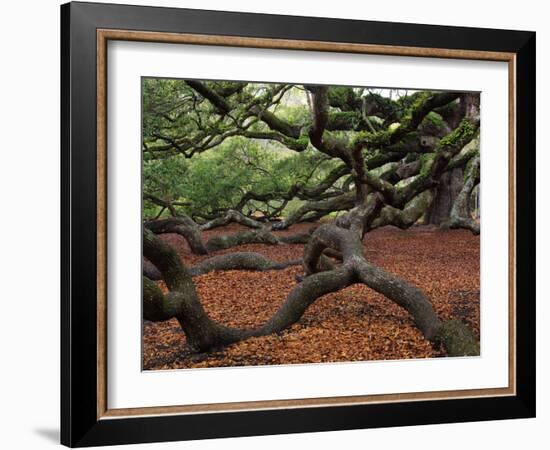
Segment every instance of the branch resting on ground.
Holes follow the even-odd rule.
[[[308,306],[321,296],[360,282],[381,293],[407,310],[424,336],[431,341],[442,341],[450,355],[479,355],[479,346],[475,338],[472,345],[465,345],[465,339],[456,339],[457,334],[452,332],[452,339],[448,335],[448,327],[440,321],[426,297],[421,290],[367,262],[362,253],[362,242],[355,232],[327,224],[315,230],[304,251],[303,265],[307,276],[290,293],[277,312],[260,328],[243,330],[225,327],[213,321],[204,310],[192,280],[193,272],[198,273],[214,266],[221,266],[222,258],[203,262],[204,266],[189,270],[184,265],[174,250],[148,230],[144,228],[143,243],[144,254],[160,271],[170,292],[165,295],[148,279],[144,277],[143,300],[144,318],[152,321],[166,320],[175,317],[179,322],[192,349],[199,351],[206,351],[251,337],[271,334],[287,328],[300,319]],[[326,248],[335,249],[342,254],[343,263],[330,270],[324,270],[319,263]],[[463,324],[452,324],[464,335],[472,338],[472,332]],[[239,262],[256,259],[246,253]],[[234,264],[225,259],[223,265]],[[260,265],[271,263],[263,260]]]

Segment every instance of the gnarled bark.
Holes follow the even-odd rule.
[[[457,168],[443,174],[440,179],[438,186],[435,191],[434,199],[430,207],[426,213],[426,224],[440,225],[449,220],[451,209],[463,185],[463,173],[461,168]]]
[[[149,261],[143,258],[142,267],[143,276],[146,277],[151,280],[156,281],[160,280],[162,279],[162,275],[158,269]]]
[[[304,244],[309,238],[311,234],[305,233],[299,233],[292,235],[282,236],[278,236],[272,233],[267,228],[263,228],[258,230],[241,232],[230,235],[222,235],[213,237],[207,241],[206,246],[208,252],[213,252],[241,245],[257,243],[269,245],[290,244]]]
[[[213,237],[206,242],[206,249],[210,252],[218,251],[240,245],[255,243],[259,243],[271,245],[276,245],[280,243],[276,236],[265,229],[259,229],[261,230],[247,231],[229,235],[222,235]]]
[[[449,220],[449,228],[465,228],[470,230],[475,234],[480,234],[480,224],[472,218],[470,207],[470,198],[473,190],[479,183],[480,160],[479,155],[473,158],[469,163],[466,170],[465,179],[464,183],[452,207]]]
[[[264,226],[262,223],[250,218],[235,210],[228,210],[223,216],[209,221],[199,226],[200,230],[204,231],[219,227],[226,225],[230,223],[238,223],[245,226],[258,229]]]
[[[272,261],[259,253],[249,252],[237,252],[224,255],[215,256],[201,262],[201,263],[190,268],[190,272],[192,276],[198,276],[213,271],[240,270],[252,270],[256,271],[281,270],[294,265],[300,265],[303,261],[299,259],[281,263]]]
[[[321,216],[329,214],[330,212],[347,210],[354,206],[355,192],[349,192],[339,196],[330,198],[325,200],[307,202],[301,206],[284,220],[273,224],[272,227],[273,230],[283,230],[300,221],[309,213],[320,213]]]
[[[414,197],[405,205],[403,209],[400,209],[387,205],[382,208],[378,217],[372,221],[371,229],[389,225],[393,225],[403,229],[407,229],[418,221],[426,210],[430,205],[433,199],[433,192],[430,190],[426,190]]]
[[[433,340],[437,334],[441,323],[428,300],[421,290],[379,268],[367,262],[364,257],[362,243],[359,236],[355,233],[332,225],[322,225],[313,235],[304,252],[304,266],[307,274],[315,273],[319,270],[318,263],[321,255],[326,248],[337,248],[343,255],[343,266],[352,269],[358,280],[380,293],[404,308],[410,313],[418,327],[428,340]]]

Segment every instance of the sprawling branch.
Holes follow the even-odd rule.
[[[461,94],[456,92],[442,92],[444,93],[429,94],[429,93],[421,95],[418,102],[413,106],[405,117],[401,119],[400,125],[391,135],[389,139],[389,145],[397,143],[400,139],[410,132],[415,131],[428,114],[435,109],[448,104],[459,98]]]
[[[294,235],[284,236],[277,236],[265,228],[256,230],[241,232],[230,235],[223,235],[212,237],[207,241],[206,246],[208,252],[213,252],[241,245],[250,244],[264,244],[268,245],[291,244],[304,244],[309,238],[309,234],[305,233],[299,233]]]
[[[176,215],[177,217],[177,212],[172,203],[166,200],[164,200],[152,194],[144,192],[143,195],[143,199],[152,203],[156,205],[169,210],[171,215],[175,217]]]
[[[165,297],[149,280],[144,279],[143,299],[145,319],[158,321],[176,317],[186,335],[191,348],[202,351],[232,343],[253,336],[259,336],[281,331],[299,320],[309,305],[322,296],[358,282],[363,283],[395,302],[410,313],[417,326],[427,339],[434,341],[442,341],[451,355],[468,355],[479,354],[479,345],[465,326],[453,323],[453,327],[460,327],[460,332],[467,337],[457,341],[457,333],[445,334],[448,329],[438,318],[428,300],[421,290],[367,262],[362,253],[362,243],[358,235],[333,225],[323,225],[314,232],[304,251],[303,265],[307,276],[290,293],[287,299],[273,316],[262,326],[256,329],[242,330],[225,327],[213,321],[204,310],[192,282],[192,272],[185,267],[175,252],[148,230],[144,230],[144,254],[161,272],[170,291]],[[327,271],[319,265],[324,251],[331,248],[341,253],[343,261],[340,266]],[[234,267],[229,257],[204,262],[205,266],[196,269],[198,273],[207,271],[213,266]],[[255,268],[262,264],[269,265],[267,261],[246,254],[234,257],[242,263],[248,262]]]
[[[212,89],[208,88],[205,84],[198,81],[192,80],[186,80],[186,83],[205,98],[209,100],[219,111],[220,113],[225,114],[229,113],[231,111],[231,107],[227,100],[221,95]]]
[[[308,214],[312,213],[316,215],[316,217],[321,217],[335,211],[341,211],[350,209],[354,205],[355,199],[355,192],[351,191],[335,197],[319,201],[311,201],[304,204],[286,218],[280,222],[272,224],[272,228],[275,230],[285,229],[298,222],[304,219]]]
[[[255,105],[251,110],[251,112],[264,122],[271,130],[279,132],[288,137],[296,139],[300,138],[301,132],[301,127],[298,125],[294,125],[288,122],[283,120],[275,114],[270,111],[266,109],[262,109]]]
[[[201,275],[213,271],[242,270],[266,271],[269,270],[281,270],[294,265],[301,265],[302,259],[293,260],[282,263],[274,262],[258,253],[248,252],[237,252],[224,255],[215,256],[205,260],[199,264],[190,268],[190,272],[192,276]]]
[[[329,115],[328,114],[329,105],[328,100],[328,88],[325,86],[309,86],[308,88],[312,93],[313,118],[312,125],[309,132],[309,137],[312,144],[321,152],[333,157],[337,157],[349,163],[350,159],[344,143],[340,140],[330,135],[326,130]]]
[[[228,210],[224,215],[215,219],[209,221],[199,226],[200,230],[204,231],[212,229],[218,227],[224,226],[230,223],[238,223],[245,226],[252,228],[261,228],[265,225],[255,220],[245,216],[241,213],[235,210]]]
[[[432,190],[425,190],[413,198],[401,209],[399,209],[389,205],[384,206],[381,210],[378,217],[373,220],[370,228],[372,229],[388,225],[393,225],[402,229],[406,229],[415,224],[422,216],[431,204],[433,200],[433,194]]]
[[[260,193],[251,191],[246,192],[235,206],[235,210],[241,210],[248,202],[253,201],[268,203],[273,200],[289,201],[295,198],[302,200],[308,200],[317,201],[341,195],[345,191],[335,187],[335,183],[351,171],[347,166],[342,164],[336,167],[327,174],[324,179],[311,186],[301,182],[296,183],[291,186],[286,191],[275,190]]]
[[[247,231],[229,235],[221,235],[210,238],[207,242],[206,245],[208,252],[213,252],[241,245],[257,243],[272,245],[276,245],[280,243],[277,237],[265,229],[258,229],[260,230]]]
[[[196,254],[205,254],[209,252],[202,239],[200,227],[189,217],[184,215],[180,215],[173,218],[144,222],[144,227],[156,234],[173,233],[178,234],[185,238],[192,252]]]

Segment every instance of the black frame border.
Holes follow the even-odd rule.
[[[536,408],[535,389],[535,58],[536,36],[533,32],[258,14],[73,2],[61,6],[61,444],[74,447],[291,433],[534,417]],[[97,419],[97,318],[96,135],[96,29],[111,29],[267,38],[503,52],[516,53],[516,350],[516,396],[422,401],[216,413]]]

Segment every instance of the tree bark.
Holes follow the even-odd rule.
[[[463,228],[471,230],[475,234],[480,234],[480,224],[471,217],[470,198],[473,190],[479,183],[480,158],[476,155],[469,163],[466,169],[465,181],[452,207],[448,222],[450,228]]]
[[[200,255],[207,254],[208,251],[202,239],[200,228],[192,219],[186,216],[180,216],[172,218],[152,221],[144,223],[144,227],[156,234],[173,233],[178,234],[185,238],[192,252]]]
[[[461,168],[457,168],[445,173],[440,178],[438,187],[435,190],[435,196],[431,206],[426,214],[425,223],[439,226],[449,220],[451,209],[463,185],[463,172]]]
[[[224,226],[230,223],[238,223],[245,226],[252,228],[258,229],[264,226],[262,223],[245,216],[241,213],[237,211],[233,210],[228,210],[225,215],[209,221],[199,226],[201,231],[209,230],[214,228]]]
[[[209,253],[229,248],[240,245],[258,243],[272,245],[276,245],[280,243],[276,236],[264,229],[259,229],[261,230],[247,231],[229,235],[222,235],[213,237],[207,241],[206,248]]]
[[[144,258],[143,259],[142,265],[143,276],[147,277],[149,279],[154,281],[158,281],[162,279],[162,275],[158,269],[149,261]]]
[[[189,271],[192,276],[198,276],[213,271],[240,270],[252,270],[256,271],[281,270],[291,266],[302,264],[302,259],[293,260],[286,262],[280,263],[272,261],[258,253],[248,252],[237,252],[224,255],[215,256],[203,261],[199,264],[191,267]]]

